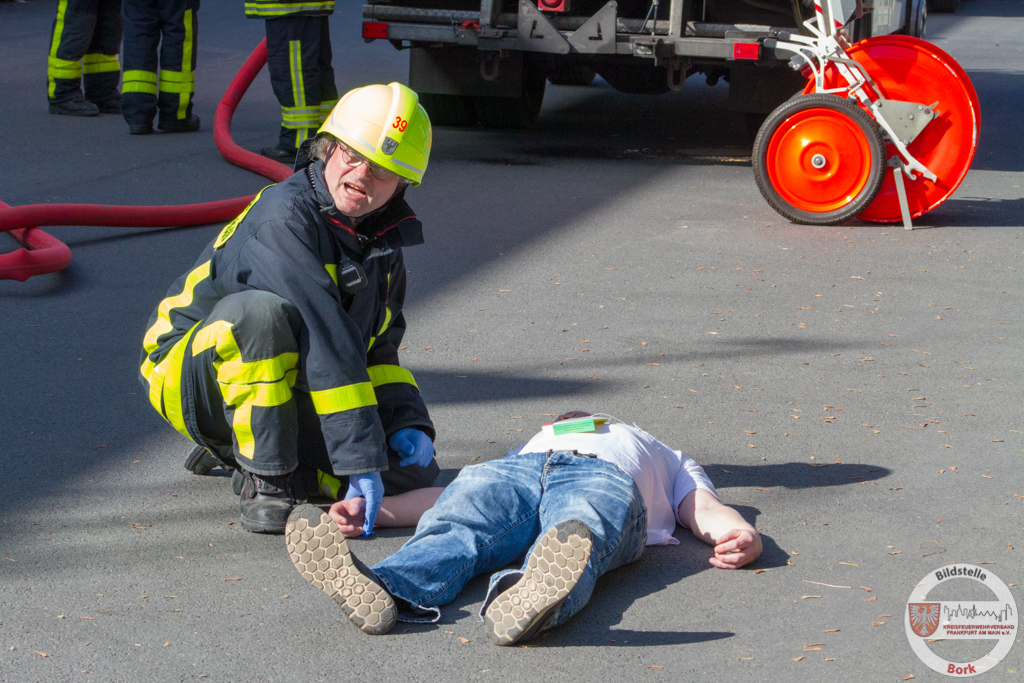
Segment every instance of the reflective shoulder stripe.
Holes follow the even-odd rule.
[[[143,341],[145,352],[150,353],[156,350],[158,337],[172,330],[173,326],[169,318],[170,310],[177,308],[184,308],[191,304],[195,286],[210,275],[210,261],[206,261],[189,273],[186,279],[181,293],[175,296],[167,297],[159,304],[157,322],[147,331]]]
[[[393,383],[406,383],[415,386],[418,391],[418,386],[411,372],[406,369],[396,365],[378,365],[367,368],[367,369],[373,387],[377,387],[381,385]]]
[[[254,205],[258,202],[263,192],[273,185],[264,188],[260,191],[249,205],[234,219],[226,225],[219,235],[214,244],[214,251],[223,247],[233,234],[241,222]]]
[[[371,382],[360,383],[326,390],[312,391],[310,393],[317,414],[322,415],[346,411],[378,404]]]
[[[337,264],[325,264],[325,268],[335,285],[336,287],[338,283],[337,276]]]

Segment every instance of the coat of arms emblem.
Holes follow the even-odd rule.
[[[939,623],[940,615],[940,603],[912,603],[908,605],[910,622],[911,628],[915,634],[921,637],[927,637],[932,635],[936,630]]]

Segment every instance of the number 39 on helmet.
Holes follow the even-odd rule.
[[[370,160],[408,180],[419,186],[428,163],[432,139],[431,125],[428,115],[418,101],[418,95],[407,86],[394,82],[387,85],[371,85],[351,90],[342,97],[318,132],[331,134]]]

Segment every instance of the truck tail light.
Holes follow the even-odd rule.
[[[751,60],[755,60],[759,58],[759,52],[760,46],[758,42],[735,42],[733,50],[733,58],[738,60],[742,59]]]
[[[567,12],[569,9],[569,0],[538,0],[537,5],[539,10],[549,12]]]
[[[388,39],[388,24],[385,22],[364,22],[362,26],[362,37],[365,39]]]

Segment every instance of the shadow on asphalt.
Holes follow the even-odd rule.
[[[863,483],[883,478],[892,472],[888,468],[867,464],[811,464],[804,462],[789,462],[787,463],[756,465],[724,464],[709,463],[703,466],[719,491],[737,487],[783,487],[793,489],[834,486]]]

